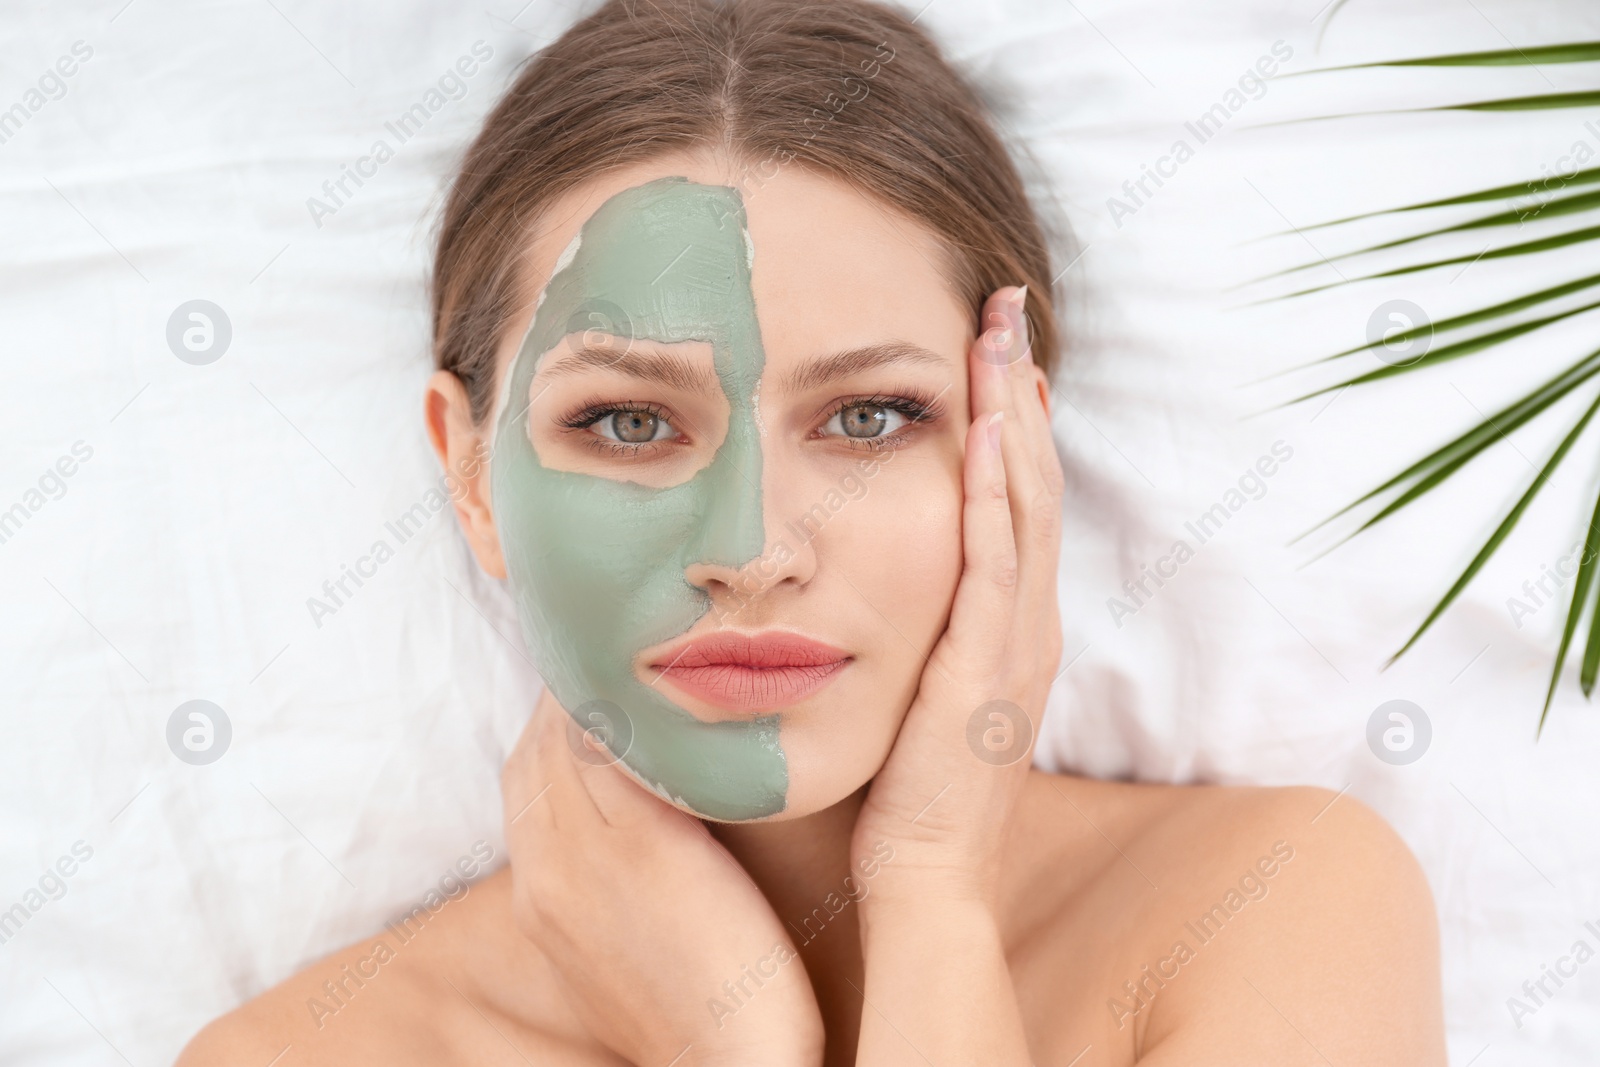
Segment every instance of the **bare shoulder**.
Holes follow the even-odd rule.
[[[1177,986],[1161,1012],[1152,1011],[1147,1037],[1151,1063],[1194,1063],[1205,1048],[1232,1041],[1233,1050],[1284,1063],[1362,1062],[1368,1064],[1445,1064],[1437,918],[1427,881],[1412,852],[1383,818],[1349,795],[1316,788],[1218,789],[1197,800],[1194,811],[1170,816],[1191,837],[1190,862],[1207,873],[1206,881],[1181,897],[1202,981]],[[1212,849],[1209,862],[1199,851]]]
[[[431,910],[421,905],[375,934],[326,957],[199,1031],[179,1058],[176,1067],[230,1067],[242,1063],[286,1067],[380,1063],[397,1065],[579,1063],[603,1061],[566,1009],[547,964],[524,939],[510,935],[509,874],[503,870]]]
[[[1318,788],[1184,787],[1105,782],[1035,773],[1027,819],[1065,829],[1051,834],[1036,824],[1032,835],[1066,841],[1056,864],[1075,854],[1093,861],[1078,866],[1090,871],[1064,908],[1065,924],[1125,930],[1100,978],[1100,1017],[1115,1041],[1125,1039],[1131,1063],[1202,1065],[1214,1062],[1444,1064],[1437,921],[1429,886],[1410,849],[1380,815],[1348,795]]]
[[[427,981],[419,981],[417,965],[395,951],[394,936],[386,932],[328,956],[205,1027],[192,1040],[177,1061],[177,1067],[207,1067],[245,1063],[285,1065],[364,1062],[377,1057],[392,1063],[446,1062],[436,1028],[421,1021],[436,1018],[436,1003],[425,1014],[415,1009],[427,1003]]]

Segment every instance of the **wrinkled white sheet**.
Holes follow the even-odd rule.
[[[554,0],[487,11],[438,2],[111,3],[9,9],[0,28],[0,108],[25,107],[0,143],[3,192],[0,508],[27,511],[1,545],[0,906],[15,918],[0,952],[0,1060],[10,1064],[163,1064],[200,1025],[416,901],[481,840],[501,854],[497,774],[536,691],[506,598],[477,574],[447,511],[402,542],[386,526],[424,498],[438,476],[420,430],[428,237],[446,173],[517,63],[573,17]],[[1276,81],[1203,145],[1186,128],[1280,40],[1294,52],[1284,71],[1386,56],[1600,37],[1600,10],[1582,0],[1352,0],[1316,44],[1315,0],[933,0],[922,17],[975,72],[1010,85],[1003,108],[1085,251],[1066,276],[1075,344],[1056,397],[1060,443],[1075,465],[1062,589],[1071,666],[1056,685],[1038,756],[1044,766],[1151,780],[1321,784],[1371,803],[1397,827],[1425,865],[1440,911],[1452,1063],[1591,1064],[1600,1041],[1600,963],[1592,963],[1517,1027],[1506,1004],[1600,918],[1596,713],[1566,684],[1539,744],[1532,736],[1560,610],[1514,620],[1505,603],[1571,544],[1595,475],[1591,444],[1556,478],[1497,561],[1404,661],[1379,672],[1552,444],[1543,425],[1422,506],[1305,567],[1333,538],[1286,541],[1578,350],[1581,331],[1567,324],[1518,343],[1516,358],[1476,357],[1397,386],[1260,414],[1309,378],[1243,383],[1363,339],[1368,315],[1387,298],[1413,299],[1435,318],[1561,273],[1486,261],[1461,272],[1358,285],[1297,304],[1249,308],[1227,285],[1351,247],[1387,226],[1251,239],[1376,207],[1522,179],[1599,137],[1584,111],[1517,115],[1420,114],[1261,129],[1276,119],[1577,86],[1579,69],[1365,73]],[[306,203],[442,80],[449,100],[335,211],[314,218]],[[1368,715],[1397,697],[1426,709],[1432,747],[1411,766],[1387,766],[1366,747]],[[228,752],[207,767],[180,763],[165,742],[173,709],[198,698],[223,707],[233,730]],[[174,308],[197,298],[224,308],[233,334],[223,358],[201,367],[175,359],[165,333]],[[1292,454],[1203,546],[1186,530],[1278,442]],[[314,620],[306,602],[383,538],[397,551],[336,613]],[[1115,618],[1107,603],[1184,538],[1196,552],[1133,614]],[[1145,164],[1170,174],[1130,215],[1107,205]],[[471,76],[445,77],[475,45],[492,54]],[[1159,162],[1182,137],[1196,150],[1180,164]]]

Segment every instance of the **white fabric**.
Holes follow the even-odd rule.
[[[93,54],[0,145],[7,225],[0,255],[6,370],[0,510],[20,502],[78,441],[93,452],[1,546],[0,910],[14,907],[74,845],[93,854],[0,947],[0,1061],[18,1064],[166,1063],[199,1026],[416,901],[481,839],[502,855],[497,773],[536,692],[504,594],[478,575],[447,511],[402,544],[389,529],[439,478],[420,431],[429,236],[446,174],[519,61],[573,17],[554,0],[488,13],[442,2],[204,4],[110,3],[9,11],[0,32],[0,108],[12,107],[80,40]],[[1532,472],[1506,447],[1429,502],[1301,569],[1332,537],[1285,543],[1581,346],[1572,324],[1408,382],[1259,415],[1311,378],[1242,384],[1362,339],[1373,308],[1402,296],[1441,316],[1561,272],[1500,264],[1355,286],[1286,305],[1238,309],[1261,291],[1223,288],[1346,247],[1397,224],[1250,240],[1354,212],[1526,178],[1588,137],[1581,112],[1412,115],[1260,128],[1282,118],[1578,87],[1587,69],[1362,72],[1273,82],[1131,214],[1114,220],[1106,202],[1159,157],[1279,39],[1294,51],[1283,71],[1397,55],[1600,37],[1600,10],[1582,0],[1349,2],[1315,48],[1314,4],[1242,0],[934,0],[921,18],[977,73],[1010,85],[1004,111],[1087,250],[1067,275],[1074,349],[1059,380],[1057,430],[1076,467],[1062,587],[1070,667],[1056,686],[1039,751],[1044,766],[1149,780],[1320,784],[1370,803],[1395,825],[1423,862],[1439,906],[1452,1063],[1578,1065],[1600,1044],[1600,963],[1590,964],[1517,1028],[1505,1004],[1600,919],[1596,714],[1567,680],[1539,744],[1532,735],[1561,610],[1514,622],[1505,603],[1571,544],[1595,467],[1582,446],[1497,560],[1400,664],[1378,672]],[[1106,601],[1161,556],[1278,440],[1294,453],[1137,614],[1114,621]],[[308,205],[480,41],[493,57],[333,214],[314,220]],[[1433,722],[1432,749],[1409,767],[1378,762],[1364,740],[1372,709],[1394,697],[1416,701]],[[174,358],[165,333],[175,307],[199,297],[225,309],[234,337],[220,361],[196,367]],[[190,767],[167,750],[167,719],[192,698],[222,706],[234,736],[217,763]],[[398,550],[335,614],[314,621],[306,603],[382,538]],[[1516,449],[1537,462],[1556,432],[1541,423]]]

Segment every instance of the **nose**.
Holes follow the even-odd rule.
[[[689,583],[708,592],[715,601],[734,601],[740,604],[748,603],[777,588],[805,586],[816,572],[816,552],[810,541],[798,541],[781,535],[767,541],[759,555],[738,566],[702,560],[686,566],[685,577]]]
[[[796,531],[794,524],[782,521],[783,492],[775,492],[776,471],[765,471],[765,492],[758,492],[752,480],[742,476],[747,472],[734,470],[724,483],[704,518],[699,542],[685,571],[686,581],[710,594],[720,608],[731,602],[741,607],[780,587],[801,587],[810,582],[817,570],[817,555],[807,530]]]

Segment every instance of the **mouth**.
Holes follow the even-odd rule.
[[[838,649],[794,634],[771,632],[750,635],[727,632],[710,635],[669,647],[648,665],[650,672],[690,696],[723,710],[747,713],[772,710],[796,704],[824,687],[854,658]]]

